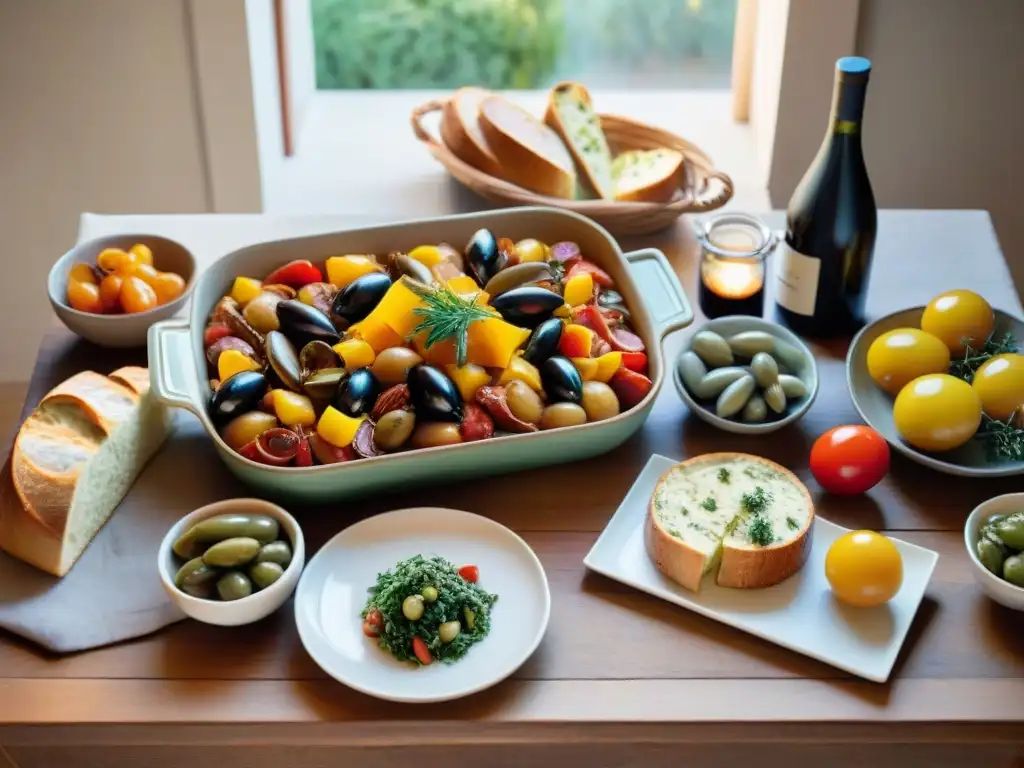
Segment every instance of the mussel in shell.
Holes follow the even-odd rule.
[[[546,262],[525,262],[501,270],[486,283],[484,289],[490,296],[494,297],[518,287],[546,280],[551,280],[553,276],[551,268]]]
[[[365,368],[353,372],[350,376],[341,383],[334,398],[333,405],[341,412],[351,417],[357,417],[370,412],[380,391],[379,383],[369,369]]]
[[[420,364],[411,369],[408,381],[409,393],[418,418],[422,422],[437,421],[460,422],[463,416],[462,401],[460,394],[455,384],[447,375],[437,368],[426,364]]]
[[[298,359],[301,369],[301,376],[303,381],[316,372],[324,369],[344,367],[341,360],[332,347],[325,342],[317,340],[308,343],[304,346],[299,354]]]
[[[525,286],[511,290],[496,297],[491,302],[491,306],[498,311],[504,320],[519,327],[534,328],[553,316],[554,311],[564,304],[561,296],[544,288],[533,286]]]
[[[265,339],[265,353],[272,369],[283,385],[294,391],[301,391],[302,370],[299,357],[292,342],[280,331],[269,331]]]
[[[387,274],[375,272],[363,275],[352,282],[340,291],[335,298],[332,307],[332,315],[350,324],[355,323],[365,318],[374,309],[391,287],[392,282]]]
[[[255,409],[263,397],[267,387],[267,378],[263,373],[252,371],[243,371],[232,376],[222,383],[212,396],[209,409],[211,419],[217,423],[225,423],[242,413]]]
[[[397,279],[403,276],[409,277],[419,282],[429,286],[433,281],[433,275],[428,267],[405,253],[398,252],[391,254],[390,263],[393,273]]]
[[[343,368],[326,368],[313,372],[303,380],[303,389],[308,396],[314,400],[323,401],[333,399],[341,383],[347,377],[347,371]]]
[[[331,344],[337,343],[341,337],[331,321],[325,314],[313,307],[296,300],[284,300],[277,305],[277,314],[280,325],[279,329],[296,347],[301,348],[311,341],[318,340]]]
[[[542,383],[549,400],[556,402],[560,401],[578,403],[582,400],[583,381],[579,371],[569,359],[563,356],[554,356],[547,359],[540,367]]]
[[[465,250],[465,264],[469,272],[482,288],[501,269],[500,252],[496,238],[490,230],[480,228],[470,239]]]
[[[529,338],[523,353],[523,359],[537,367],[557,352],[564,326],[563,322],[557,318],[551,318],[541,323],[534,329]]]

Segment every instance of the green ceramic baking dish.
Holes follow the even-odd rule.
[[[164,321],[150,328],[148,353],[153,393],[161,402],[193,411],[209,434],[224,462],[236,476],[272,496],[324,501],[354,497],[389,488],[475,476],[502,473],[586,458],[608,451],[626,440],[642,426],[667,375],[661,338],[693,321],[692,311],[674,272],[661,252],[650,248],[624,254],[605,229],[580,215],[555,209],[532,207],[419,220],[265,243],[243,248],[221,258],[199,278],[194,290],[190,318]],[[417,450],[339,464],[302,468],[268,466],[250,461],[229,448],[218,435],[205,410],[210,394],[202,338],[208,315],[238,275],[263,275],[291,259],[325,260],[329,256],[350,253],[384,253],[436,242],[465,243],[478,228],[490,228],[496,235],[516,240],[533,237],[549,243],[566,240],[577,242],[585,255],[611,274],[631,309],[633,324],[647,346],[653,388],[639,405],[609,420],[544,432],[503,436],[479,442]]]

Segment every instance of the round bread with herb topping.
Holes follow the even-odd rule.
[[[704,575],[714,572],[719,586],[739,588],[766,588],[787,579],[804,565],[810,550],[814,513],[810,492],[791,471],[769,460],[743,453],[712,453],[688,460],[666,471],[654,489],[645,523],[644,539],[648,554],[661,573],[691,591],[698,591]]]

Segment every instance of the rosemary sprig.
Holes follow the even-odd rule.
[[[975,435],[975,439],[981,440],[985,444],[986,455],[989,461],[1024,461],[1024,428],[1017,427],[1015,423],[1020,423],[1020,413],[1016,412],[1005,422],[983,416],[982,426]]]
[[[990,337],[978,348],[971,347],[966,340],[962,340],[965,350],[963,357],[952,362],[949,369],[950,374],[969,383],[973,381],[974,374],[983,364],[993,357],[1001,354],[1014,353],[1018,351],[1017,344],[1012,333],[1008,332],[999,338]]]
[[[467,336],[469,325],[474,321],[493,317],[492,313],[485,308],[464,299],[445,286],[433,290],[412,281],[407,281],[407,286],[422,298],[426,306],[413,308],[413,313],[422,318],[418,325],[411,332],[409,339],[421,333],[426,332],[425,347],[429,348],[435,344],[449,339],[454,339],[457,363],[460,367],[466,364],[468,343]]]

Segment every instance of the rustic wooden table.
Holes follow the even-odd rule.
[[[367,766],[463,762],[487,765],[708,765],[920,765],[1012,765],[1024,752],[1024,617],[991,603],[974,587],[962,543],[962,523],[973,506],[990,496],[1021,489],[1022,480],[972,481],[936,474],[894,454],[891,474],[866,497],[846,500],[817,495],[818,514],[845,526],[882,529],[941,553],[937,569],[889,684],[868,683],[585,571],[581,561],[652,451],[677,458],[718,450],[754,451],[792,468],[816,489],[806,466],[810,445],[822,431],[858,419],[846,391],[843,342],[816,347],[821,373],[821,395],[806,417],[793,427],[757,440],[721,433],[687,415],[672,386],[664,386],[645,428],[617,450],[588,462],[389,496],[332,509],[297,510],[312,551],[346,524],[383,510],[415,505],[447,506],[485,514],[520,532],[541,558],[551,582],[553,606],[549,630],[538,651],[512,679],[482,694],[450,704],[418,707],[391,704],[362,696],[327,678],[303,652],[289,609],[251,627],[223,629],[186,621],[141,640],[71,656],[51,657],[11,636],[0,636],[0,759],[16,766],[221,766],[340,765],[346,757]],[[974,288],[1003,310],[1022,313],[988,216],[981,212],[891,212],[882,213],[869,305],[872,317],[922,303],[949,286]],[[83,367],[112,368],[126,357],[80,343],[56,327],[42,344],[26,407],[32,406],[51,385]],[[259,240],[265,223],[256,217],[114,217],[93,223],[95,229],[140,229],[171,234],[188,242],[189,233],[233,228]],[[693,298],[697,251],[686,224],[675,230],[622,243],[626,248],[650,244],[664,249]],[[667,340],[669,358],[678,352],[684,333]],[[317,219],[314,229],[330,228],[332,219]],[[225,233],[210,250],[232,241]]]

